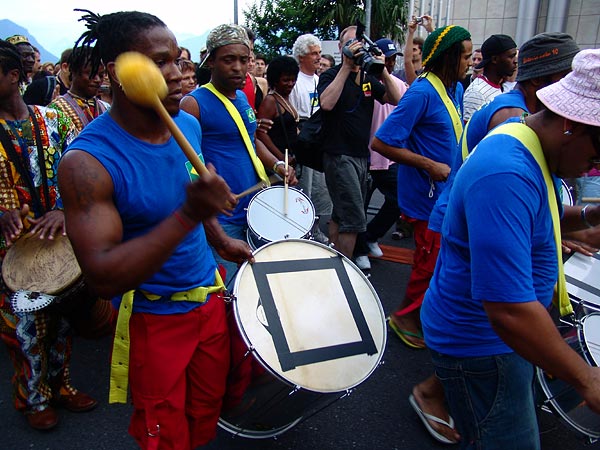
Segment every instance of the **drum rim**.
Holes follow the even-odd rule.
[[[577,329],[577,336],[581,347],[583,351],[583,356],[586,362],[590,365],[596,367],[600,367],[600,361],[596,361],[593,356],[593,353],[590,351],[585,338],[585,321],[591,316],[600,316],[600,312],[595,311],[584,315],[579,321]]]
[[[367,285],[375,298],[382,320],[382,343],[381,350],[378,352],[377,359],[365,376],[357,382],[338,391],[327,391],[312,389],[293,382],[274,370],[270,366],[260,355],[255,349],[250,340],[243,326],[241,326],[241,319],[236,297],[233,303],[233,308],[238,328],[241,336],[248,348],[252,353],[269,372],[283,382],[291,386],[298,386],[307,391],[324,394],[334,394],[338,392],[348,391],[360,385],[369,378],[381,363],[384,354],[387,347],[387,329],[385,326],[385,315],[381,301],[376,291],[364,273],[347,257],[333,248],[317,241],[302,239],[286,239],[271,242],[260,247],[251,253],[254,256],[260,251],[270,246],[285,243],[295,242],[317,246],[338,254],[343,260],[351,265]],[[233,289],[234,295],[238,292],[239,285],[241,277],[247,265],[251,265],[250,261],[245,261],[240,267],[237,272]]]
[[[286,240],[298,239],[302,239],[309,235],[314,224],[316,220],[316,212],[314,204],[308,195],[301,190],[293,187],[287,188],[296,192],[300,194],[308,201],[311,206],[312,218],[311,224],[306,233],[302,237],[298,238],[291,238]],[[285,186],[270,186],[262,189],[253,196],[248,205],[246,214],[249,216],[252,205],[256,198],[266,191],[276,189],[285,189]],[[247,219],[248,230],[256,236],[263,239],[268,240],[263,236],[252,227],[251,221]],[[277,242],[275,241],[268,241],[271,242]]]

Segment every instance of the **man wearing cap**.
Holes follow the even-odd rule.
[[[422,307],[421,318],[426,341],[461,438],[461,448],[540,450],[533,385],[534,365],[571,385],[591,410],[600,413],[600,367],[590,367],[562,337],[548,311],[556,285],[556,306],[562,315],[571,308],[562,267],[560,231],[582,229],[600,224],[600,206],[565,209],[562,219],[554,177],[575,177],[590,168],[600,157],[600,49],[580,51],[573,60],[573,72],[555,83],[538,90],[536,96],[545,108],[533,115],[514,119],[495,128],[477,146],[456,174],[442,228],[442,244],[437,266]]]
[[[242,89],[246,79],[247,67],[251,45],[245,29],[238,25],[223,24],[217,27],[208,34],[206,46],[209,53],[207,63],[211,70],[211,82],[196,89],[182,99],[181,108],[198,119],[202,129],[202,148],[205,161],[214,165],[217,171],[225,180],[234,193],[240,193],[262,181],[269,185],[265,168],[271,169],[282,177],[286,176],[285,163],[277,159],[255,136],[258,124],[254,111]],[[219,223],[228,236],[235,238],[231,241],[250,249],[246,243],[247,218],[246,211],[252,195],[241,197],[231,215],[220,214],[218,218]],[[227,269],[227,284],[233,277],[237,269],[237,264],[244,260],[228,261],[213,248],[215,259]],[[287,172],[291,185],[297,184],[293,168],[289,167]],[[212,245],[213,229],[209,224],[206,228],[209,241]]]
[[[378,212],[368,223],[366,232],[358,234],[355,250],[355,261],[358,267],[364,270],[372,268],[367,254],[377,257],[384,256],[376,241],[385,234],[400,216],[397,199],[397,164],[373,150],[369,144],[370,156],[370,163],[369,170],[371,177],[371,183],[365,204],[367,208],[372,194],[377,188],[384,196],[384,202]],[[375,42],[377,46],[384,54],[386,68],[389,73],[393,72],[396,62],[397,56],[402,54],[397,48],[395,43],[391,39],[383,38]],[[371,141],[379,128],[395,107],[394,105],[375,102],[373,110],[373,117],[371,123]],[[401,98],[407,90],[406,83],[392,75],[391,80],[397,85]]]
[[[27,78],[21,83],[20,88],[21,94],[23,94],[27,85],[31,83],[31,78],[35,62],[35,54],[34,47],[30,43],[27,37],[22,35],[14,35],[5,39],[6,41],[16,46],[21,55],[24,73],[26,74]]]
[[[571,61],[580,49],[572,38],[566,33],[549,32],[537,35],[522,45],[519,51],[519,63],[518,82],[514,90],[497,96],[493,101],[476,111],[466,126],[454,156],[451,174],[446,187],[436,202],[429,219],[429,228],[437,233],[442,233],[442,224],[455,175],[462,164],[463,158],[484,138],[488,131],[510,118],[519,116],[524,113],[535,113],[543,107],[535,95],[538,90],[559,80],[571,71]],[[412,393],[414,401],[425,413],[436,416],[441,416],[440,411],[446,411],[443,387],[436,376],[433,375],[414,387]],[[444,436],[452,436],[438,424],[429,421],[429,425],[434,430],[432,434],[442,432]]]
[[[483,69],[483,73],[473,80],[464,93],[464,118],[465,123],[470,119],[473,113],[485,104],[490,102],[496,96],[502,93],[502,83],[504,79],[511,76],[515,71],[517,67],[517,45],[511,37],[501,34],[491,35],[481,46],[483,59],[474,69]]]

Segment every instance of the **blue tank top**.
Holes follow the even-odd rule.
[[[83,150],[96,158],[108,172],[113,182],[113,200],[123,222],[123,242],[145,234],[181,206],[185,200],[185,187],[193,177],[191,165],[173,137],[163,144],[153,145],[138,139],[125,131],[107,114],[103,114],[88,125],[71,144],[67,151],[73,149]],[[187,235],[159,271],[141,284],[138,288],[162,296],[169,296],[175,292],[185,291],[200,286],[210,286],[214,284],[216,263],[207,243],[204,228],[200,225]],[[200,304],[192,302],[150,301],[136,298],[133,311],[166,314],[189,311]],[[173,119],[195,149],[200,149],[201,131],[194,117],[182,111]]]
[[[188,94],[198,102],[200,113],[200,123],[202,130],[202,150],[207,163],[212,163],[215,167],[218,174],[224,178],[233,193],[239,193],[258,183],[260,180],[255,170],[239,130],[237,126],[221,101],[211,92],[205,88],[199,88]],[[232,101],[242,118],[254,146],[254,137],[257,127],[255,114],[244,93],[238,89],[236,93],[236,99]],[[237,225],[246,225],[246,210],[253,195],[248,195],[240,200],[234,211],[232,216],[219,215],[219,222]]]

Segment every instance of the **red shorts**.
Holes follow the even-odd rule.
[[[129,431],[143,449],[166,449],[189,450],[210,442],[216,436],[216,427],[226,386],[226,379],[230,361],[229,339],[224,302],[221,296],[213,294],[207,303],[185,314],[159,315],[140,313],[133,314],[130,321],[130,387],[134,408]]]

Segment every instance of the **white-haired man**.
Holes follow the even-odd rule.
[[[311,34],[304,34],[297,38],[292,49],[292,53],[299,65],[300,70],[297,81],[289,97],[290,102],[298,112],[300,119],[299,127],[302,128],[302,123],[318,110],[320,106],[317,88],[319,78],[316,73],[319,68],[321,57],[321,44],[319,39]],[[317,216],[327,215],[331,214],[331,201],[326,187],[324,174],[304,166],[297,172],[300,174],[298,187],[302,189],[311,199],[314,205]],[[313,231],[313,236],[318,242],[328,243],[328,239],[319,228],[317,223]]]

